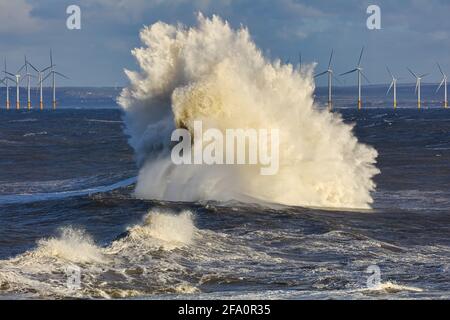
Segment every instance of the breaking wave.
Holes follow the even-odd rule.
[[[195,287],[190,286],[172,274],[179,272],[180,267],[171,259],[171,251],[185,247],[192,244],[198,230],[195,226],[193,214],[189,211],[184,211],[178,214],[173,212],[154,209],[145,216],[142,223],[129,227],[125,233],[107,246],[99,246],[85,231],[71,227],[61,228],[59,236],[38,240],[36,248],[8,260],[0,260],[0,293],[4,295],[10,293],[17,295],[23,292],[28,296],[49,297],[73,296],[86,297],[126,297],[158,292],[186,293],[196,291]],[[67,286],[68,275],[67,270],[71,267],[79,268],[82,286],[79,291]],[[130,285],[130,282],[141,281],[138,277],[144,277],[141,284]]]
[[[137,197],[162,200],[185,201],[211,200],[226,201],[233,200],[306,206],[329,207],[368,208],[372,202],[371,192],[376,188],[372,178],[379,172],[375,165],[377,154],[376,150],[358,142],[352,131],[352,126],[344,123],[340,115],[319,109],[313,99],[314,85],[312,64],[303,69],[266,58],[253,42],[246,27],[234,30],[219,17],[206,18],[199,13],[198,26],[190,28],[158,22],[143,29],[140,34],[143,47],[132,50],[141,70],[137,72],[125,70],[131,84],[123,90],[118,100],[125,113],[126,132],[129,136],[129,143],[134,148],[140,169],[136,190]],[[195,120],[202,120],[204,129],[215,128],[223,132],[227,129],[278,129],[280,134],[279,172],[271,176],[260,175],[259,165],[174,165],[170,158],[171,134],[176,127],[188,128],[191,132]]]

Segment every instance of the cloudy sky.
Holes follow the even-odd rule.
[[[450,74],[450,0],[400,0],[396,1],[326,0],[71,0],[0,0],[0,57],[7,57],[10,70],[16,70],[23,62],[23,55],[27,53],[32,63],[41,67],[48,65],[48,49],[53,47],[55,63],[60,71],[71,77],[64,85],[73,86],[121,86],[127,83],[122,68],[136,69],[136,65],[130,53],[131,49],[139,45],[138,32],[142,27],[160,20],[169,23],[180,22],[186,25],[195,25],[196,13],[200,11],[207,15],[217,14],[229,21],[232,26],[238,27],[242,24],[248,27],[254,40],[267,56],[297,62],[300,49],[305,61],[319,63],[317,72],[325,69],[331,48],[335,50],[335,72],[345,72],[355,65],[362,45],[366,45],[366,55],[363,61],[366,74],[373,83],[383,83],[389,81],[385,69],[386,64],[405,81],[412,81],[406,69],[408,65],[419,73],[431,72],[428,81],[437,82],[439,75],[436,65],[437,60]],[[82,13],[81,30],[67,30],[66,25],[66,8],[73,3],[81,7]],[[381,30],[368,30],[366,26],[367,15],[366,10],[371,3],[381,7]],[[349,78],[346,83],[351,84],[353,79]],[[324,84],[324,79],[317,84]]]

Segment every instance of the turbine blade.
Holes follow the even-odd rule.
[[[24,55],[24,59],[25,73],[28,74],[28,65],[26,55]]]
[[[41,74],[42,73],[52,68],[52,66],[49,66],[41,70]]]
[[[332,75],[333,79],[337,81],[338,83],[342,85],[344,83],[340,80],[338,79],[340,78],[335,77],[337,76]]]
[[[43,82],[53,74],[53,70],[52,72],[48,73],[40,82]]]
[[[394,77],[389,68],[386,66],[387,71],[391,77],[393,80],[394,78]]]
[[[445,77],[445,74],[443,72],[441,67],[439,63],[437,63],[437,65],[441,74]]]
[[[410,73],[416,78],[418,78],[418,77],[411,69],[407,68]]]
[[[53,49],[50,49],[50,63],[51,61],[50,65],[53,66],[52,50]]]
[[[445,82],[445,78],[444,77],[437,89],[435,93],[437,93],[440,89],[444,83]]]
[[[26,64],[25,64],[22,66],[21,67],[17,72],[18,75],[25,67],[26,69]]]
[[[361,62],[364,50],[364,46],[363,46],[361,51],[357,66],[359,67]]]
[[[392,81],[386,93],[387,96],[388,94],[392,88],[394,83],[394,81]]]
[[[332,49],[330,57],[328,67],[328,71],[330,69],[332,61],[334,50]]]
[[[66,79],[69,79],[69,77],[68,77],[63,74],[59,72],[54,71],[53,70],[54,74],[56,74]]]
[[[4,70],[5,73],[14,77],[17,76],[15,74],[5,71]]]
[[[424,74],[420,75],[420,78],[423,78],[429,75],[429,73]]]
[[[358,70],[359,69],[354,69],[352,70],[351,70],[347,72],[341,74],[338,76],[343,76],[354,72]]]
[[[372,83],[370,81],[362,71],[361,72],[360,70],[361,74],[366,81],[370,84]]]
[[[33,66],[30,62],[26,62],[30,65],[30,67],[36,71],[37,72],[39,72],[37,68]]]
[[[321,76],[327,73],[329,71],[325,71],[323,72],[318,74],[313,77],[315,78]]]
[[[415,93],[417,93],[418,88],[419,84],[419,80],[417,78],[415,89]]]

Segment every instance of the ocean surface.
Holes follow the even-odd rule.
[[[354,124],[354,132],[360,141],[374,147],[378,152],[377,166],[382,172],[374,178],[377,186],[372,210],[362,210],[268,206],[235,202],[221,203],[210,201],[189,203],[142,200],[133,196],[133,188],[138,173],[133,153],[123,132],[122,114],[114,102],[118,89],[68,89],[61,91],[59,110],[4,110],[4,94],[0,94],[0,298],[127,298],[150,299],[172,298],[205,299],[227,298],[270,299],[355,299],[450,298],[450,109],[444,110],[433,86],[423,87],[424,106],[420,112],[415,106],[413,86],[399,87],[399,108],[394,111],[384,85],[367,89],[363,111],[355,110],[354,88],[338,88],[334,112],[341,113],[345,121]],[[316,90],[318,103],[324,103],[326,88]]]

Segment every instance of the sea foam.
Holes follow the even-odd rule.
[[[136,188],[136,195],[142,198],[181,201],[195,201],[202,200],[267,202],[291,205],[328,207],[369,208],[372,201],[371,192],[376,188],[372,179],[379,171],[375,166],[377,151],[371,147],[358,142],[352,131],[352,126],[344,123],[339,114],[322,110],[315,105],[313,95],[315,85],[312,74],[313,65],[303,67],[301,72],[298,67],[265,58],[252,40],[246,28],[232,29],[228,23],[216,16],[207,19],[199,13],[197,26],[190,28],[158,22],[143,29],[140,34],[143,46],[132,51],[140,67],[140,71],[125,71],[131,84],[123,90],[118,100],[125,114],[126,130],[130,145],[134,148],[140,171]],[[215,128],[223,132],[227,129],[239,128],[266,129],[280,129],[279,170],[275,176],[260,176],[259,165],[174,165],[170,158],[171,134],[175,128],[186,128],[192,131],[193,122],[200,119],[205,129]]]

